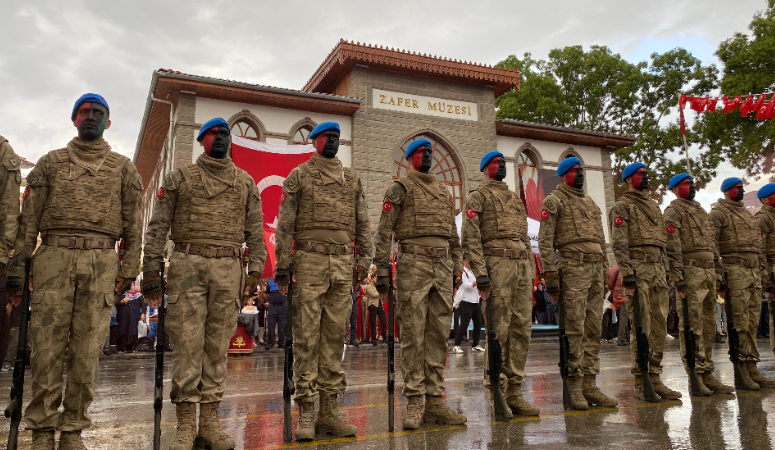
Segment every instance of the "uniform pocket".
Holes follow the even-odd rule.
[[[105,301],[107,306],[113,306],[115,302],[115,294],[112,292],[108,293],[105,293],[104,296]]]
[[[167,304],[174,304],[178,301],[179,295],[180,294],[170,294],[172,295],[167,295],[166,301],[167,299]]]

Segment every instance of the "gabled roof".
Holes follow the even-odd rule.
[[[365,64],[371,69],[381,70],[461,83],[495,87],[495,98],[513,88],[519,88],[520,76],[519,71],[497,68],[479,63],[460,61],[403,50],[352,42],[341,39],[336,46],[305,85],[303,91],[314,92],[333,92],[339,81],[357,64]]]
[[[569,144],[614,149],[618,149],[634,145],[637,140],[635,136],[608,133],[574,128],[536,123],[511,119],[496,120],[496,131],[497,135],[564,143]]]

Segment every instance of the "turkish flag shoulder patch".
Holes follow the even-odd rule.
[[[550,214],[548,210],[544,209],[543,211],[542,209],[541,216],[542,220],[545,220],[549,218],[550,216]]]
[[[671,224],[666,227],[666,231],[668,234],[672,234],[676,231],[676,227],[673,225]]]
[[[389,201],[385,201],[383,202],[383,206],[382,208],[384,212],[389,212],[392,208],[392,203]]]
[[[23,195],[23,199],[26,199],[30,191],[30,187],[28,186],[26,186]]]
[[[620,216],[616,216],[614,220],[614,225],[619,226],[620,226],[624,223],[624,219]]]
[[[164,187],[160,187],[158,190],[157,194],[157,198],[160,199],[163,197],[164,193],[165,192]]]
[[[476,216],[477,214],[478,213],[470,208],[469,207],[466,211],[466,215],[471,218],[477,217]]]
[[[287,197],[285,192],[282,192],[281,195],[280,199],[280,203],[284,203],[284,201],[285,201]]]

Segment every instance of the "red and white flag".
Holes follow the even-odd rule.
[[[262,207],[264,238],[267,249],[267,258],[263,278],[272,278],[276,267],[275,254],[275,233],[282,193],[282,186],[285,179],[294,168],[310,159],[315,150],[312,145],[278,145],[232,136],[232,157],[235,164],[253,177],[261,197]]]

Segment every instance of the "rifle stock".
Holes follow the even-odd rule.
[[[395,323],[394,300],[395,293],[392,272],[393,265],[391,263],[391,275],[389,280],[388,303],[388,334],[387,338],[388,356],[388,375],[387,379],[388,401],[388,424],[389,432],[394,432],[394,400],[395,378],[395,363],[394,358],[395,336]]]
[[[293,300],[293,264],[289,264],[289,282],[287,294],[286,313],[286,337],[284,347],[285,354],[284,369],[283,402],[284,400],[283,427],[283,438],[285,442],[291,442],[292,438],[291,413],[291,398],[295,390],[293,378],[293,321],[294,317]]]
[[[495,421],[505,421],[510,419],[509,415],[510,409],[506,402],[500,387],[500,374],[503,373],[508,377],[513,375],[512,371],[502,365],[502,350],[495,331],[494,322],[494,299],[491,295],[486,301],[487,327],[487,337],[488,367],[487,374],[489,378],[493,396]],[[490,268],[488,265],[487,270],[489,279],[490,273]]]
[[[155,378],[154,401],[154,450],[160,450],[161,422],[161,414],[163,406],[163,376],[164,354],[165,328],[166,305],[165,302],[165,264],[162,259],[159,270],[160,274],[161,305],[158,309],[158,314],[157,331],[155,351]]]
[[[22,299],[22,313],[17,348],[17,355],[14,363],[13,380],[10,396],[10,400],[8,405],[4,412],[5,418],[11,418],[7,450],[16,450],[18,443],[18,428],[22,418],[22,405],[23,399],[24,377],[26,367],[27,353],[26,349],[28,328],[30,313],[30,294],[29,281],[31,266],[31,259],[25,260],[25,272]]]
[[[702,396],[699,378],[696,372],[696,361],[704,362],[705,358],[697,353],[697,337],[691,329],[688,301],[688,295],[682,295],[682,312],[683,330],[684,344],[686,364],[689,369],[690,389],[691,396]]]
[[[564,409],[573,409],[572,393],[569,380],[569,372],[574,369],[573,364],[570,360],[569,340],[566,334],[566,318],[564,300],[562,276],[562,270],[558,271],[559,285],[558,308],[559,342],[560,360],[558,364],[562,378],[563,396],[563,405]]]
[[[643,330],[642,323],[642,312],[640,307],[639,292],[636,284],[634,295],[632,295],[634,320],[636,332],[637,360],[638,367],[641,373],[643,388],[644,399],[648,402],[658,403],[661,399],[656,393],[649,375],[649,364],[658,364],[651,354],[647,336]],[[633,270],[633,275],[637,280],[637,274]]]
[[[726,285],[726,290],[724,294],[724,305],[727,318],[728,346],[728,352],[730,361],[733,365],[734,382],[736,389],[745,389],[745,382],[740,363],[739,357],[741,353],[739,335],[734,325],[731,289],[729,288],[727,275],[726,271],[723,275],[724,284]]]

